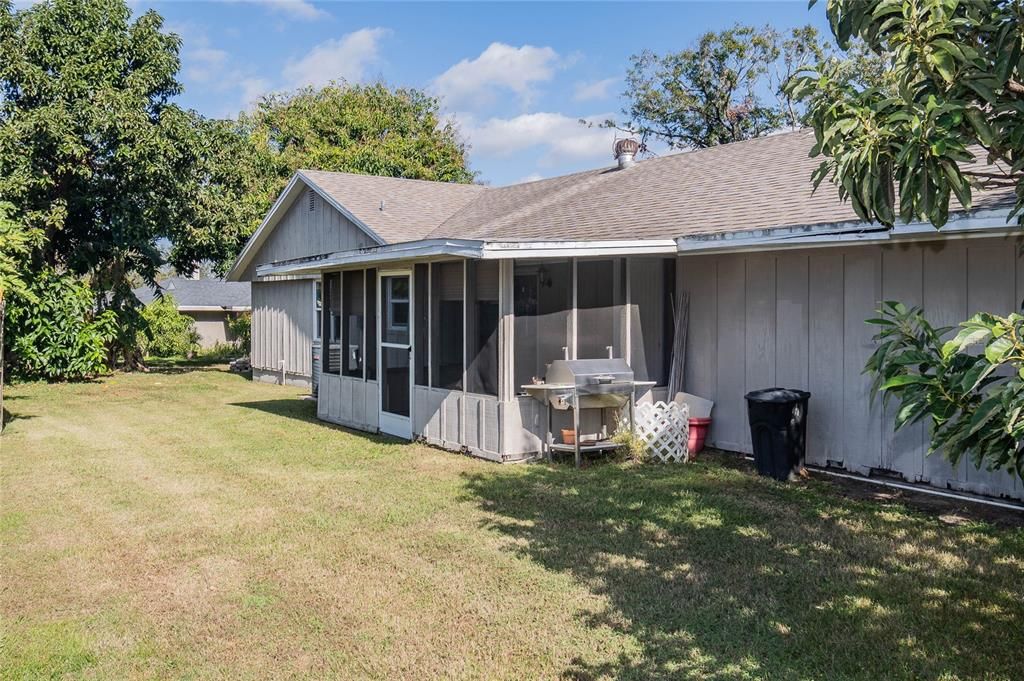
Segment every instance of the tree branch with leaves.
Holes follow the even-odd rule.
[[[1014,188],[1016,197],[1009,214],[1024,225],[1024,4],[1017,0],[827,0],[827,13],[836,38],[842,48],[859,38],[873,52],[890,60],[896,90],[856,82],[829,60],[793,79],[786,88],[793,96],[807,102],[809,122],[818,138],[811,155],[825,156],[813,179],[815,188],[828,177],[861,218],[891,226],[898,220],[926,219],[939,228],[947,222],[953,197],[964,210],[973,207],[973,189]]]

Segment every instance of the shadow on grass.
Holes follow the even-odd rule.
[[[0,414],[0,423],[4,429],[12,422],[30,420],[37,417],[35,415],[27,414],[22,414],[10,411],[5,405]],[[4,400],[5,403],[12,398],[5,397]]]
[[[198,357],[193,359],[177,358],[164,359],[156,358],[149,358],[146,362],[147,369],[152,373],[175,374],[182,374],[194,372],[217,372],[230,373],[250,379],[252,375],[248,372],[229,372],[226,361],[218,358],[210,358]]]
[[[390,444],[401,443],[406,441],[386,435],[371,433],[350,428],[318,419],[316,412],[317,402],[313,399],[283,398],[279,399],[228,403],[228,406],[240,407],[255,410],[272,415],[290,418],[358,436],[378,444]]]
[[[721,464],[704,462],[688,466],[597,466],[580,471],[564,466],[533,465],[515,475],[467,474],[467,493],[492,516],[486,526],[515,540],[512,550],[549,570],[570,575],[578,584],[607,599],[606,609],[578,614],[590,628],[606,628],[635,639],[641,654],[598,663],[582,652],[564,672],[565,678],[935,678],[945,673],[957,677],[1022,678],[1020,656],[1024,618],[1024,535],[1019,530],[996,532],[984,525],[953,527],[897,507],[839,499],[823,485],[782,486]]]

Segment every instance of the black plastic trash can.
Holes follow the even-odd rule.
[[[784,482],[795,475],[804,460],[806,440],[806,420],[810,393],[802,390],[779,388],[771,388],[749,392],[746,396],[755,465],[760,475],[773,477]]]

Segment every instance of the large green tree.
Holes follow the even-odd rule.
[[[790,82],[789,92],[808,102],[808,119],[818,137],[813,152],[825,157],[814,178],[815,186],[828,177],[861,218],[886,224],[923,218],[940,228],[947,221],[952,196],[964,207],[971,208],[973,188],[984,187],[1016,188],[1016,203],[1011,212],[1024,222],[1024,59],[1024,4],[1019,0],[828,0],[827,14],[840,47],[861,39],[874,54],[889,59],[896,88],[882,88],[851,79],[837,64],[827,61]],[[973,161],[989,162],[968,167],[963,164]],[[984,149],[979,155],[972,148]]]
[[[198,148],[196,116],[172,103],[182,89],[177,80],[179,39],[162,31],[162,17],[149,10],[134,21],[124,0],[49,0],[15,12],[8,0],[0,1],[0,196],[15,205],[26,225],[44,229],[45,244],[33,254],[33,265],[63,268],[94,277],[101,290],[113,290],[132,270],[151,281],[161,260],[157,241],[188,239],[192,225],[181,219],[188,203],[190,178]],[[186,269],[193,263],[179,262],[178,269]]]
[[[677,148],[702,148],[763,135],[785,126],[798,126],[802,112],[797,103],[783,86],[793,74],[823,58],[829,48],[811,25],[784,34],[768,26],[760,28],[738,25],[725,31],[704,33],[691,48],[660,55],[648,50],[633,56],[627,76],[625,123],[610,125],[640,136],[645,143],[651,136]]]
[[[124,0],[49,0],[15,12],[8,0],[0,0],[0,159],[0,197],[14,205],[20,222],[29,228],[42,230],[45,238],[23,263],[29,272],[49,271],[87,277],[98,308],[112,310],[118,321],[110,359],[131,351],[140,321],[130,282],[134,274],[151,283],[163,261],[158,245],[165,239],[177,244],[195,238],[205,226],[193,222],[194,168],[201,164],[200,121],[194,113],[182,109],[171,101],[182,89],[176,78],[180,39],[163,31],[161,16],[149,10],[133,21]],[[175,268],[186,272],[196,264],[195,249],[172,251]]]
[[[12,203],[15,222],[42,238],[16,258],[28,278],[63,286],[69,277],[78,277],[95,298],[94,313],[111,310],[116,318],[108,360],[138,361],[137,338],[145,323],[131,289],[141,281],[153,285],[163,267],[186,273],[211,263],[219,271],[226,269],[296,168],[305,167],[458,182],[472,181],[464,147],[453,126],[440,120],[437,101],[416,90],[340,84],[269,96],[236,120],[208,120],[177,105],[180,38],[164,30],[162,17],[150,10],[133,19],[125,0],[46,0],[16,12],[9,0],[0,0],[0,199]],[[25,324],[41,317],[22,314],[21,334]],[[39,339],[64,338],[58,334],[38,334]]]

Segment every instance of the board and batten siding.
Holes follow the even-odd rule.
[[[251,360],[254,369],[281,374],[281,363],[284,359],[286,374],[307,377],[312,376],[312,337],[314,326],[314,280],[281,280],[277,281],[258,281],[252,283],[252,337]]]
[[[312,386],[312,357],[315,326],[315,283],[313,279],[280,278],[258,279],[255,269],[260,265],[296,258],[312,256],[376,245],[373,239],[312,190],[301,191],[252,258],[252,262],[240,279],[252,281],[252,345],[251,358],[255,377],[265,380],[280,380],[281,362],[285,363],[286,383]]]
[[[715,400],[710,442],[719,448],[750,453],[751,443],[744,396],[749,390],[777,386],[810,390],[807,460],[810,464],[840,466],[855,473],[892,474],[913,482],[997,496],[1024,498],[1024,486],[1009,473],[979,470],[964,458],[954,468],[939,453],[926,457],[928,438],[924,423],[893,432],[894,404],[886,408],[870,395],[871,379],[862,370],[874,347],[874,328],[863,321],[874,316],[880,300],[894,300],[922,306],[933,325],[954,325],[980,310],[1003,314],[1018,310],[1024,295],[1024,260],[1018,255],[1020,244],[1015,238],[997,237],[865,246],[838,247],[754,253],[683,256],[679,261],[679,283],[690,296],[685,390]]]
[[[378,245],[371,237],[311,190],[306,190],[301,193],[281,218],[252,259],[252,263],[240,278],[244,280],[256,280],[256,269],[258,265],[309,256],[363,248]]]

